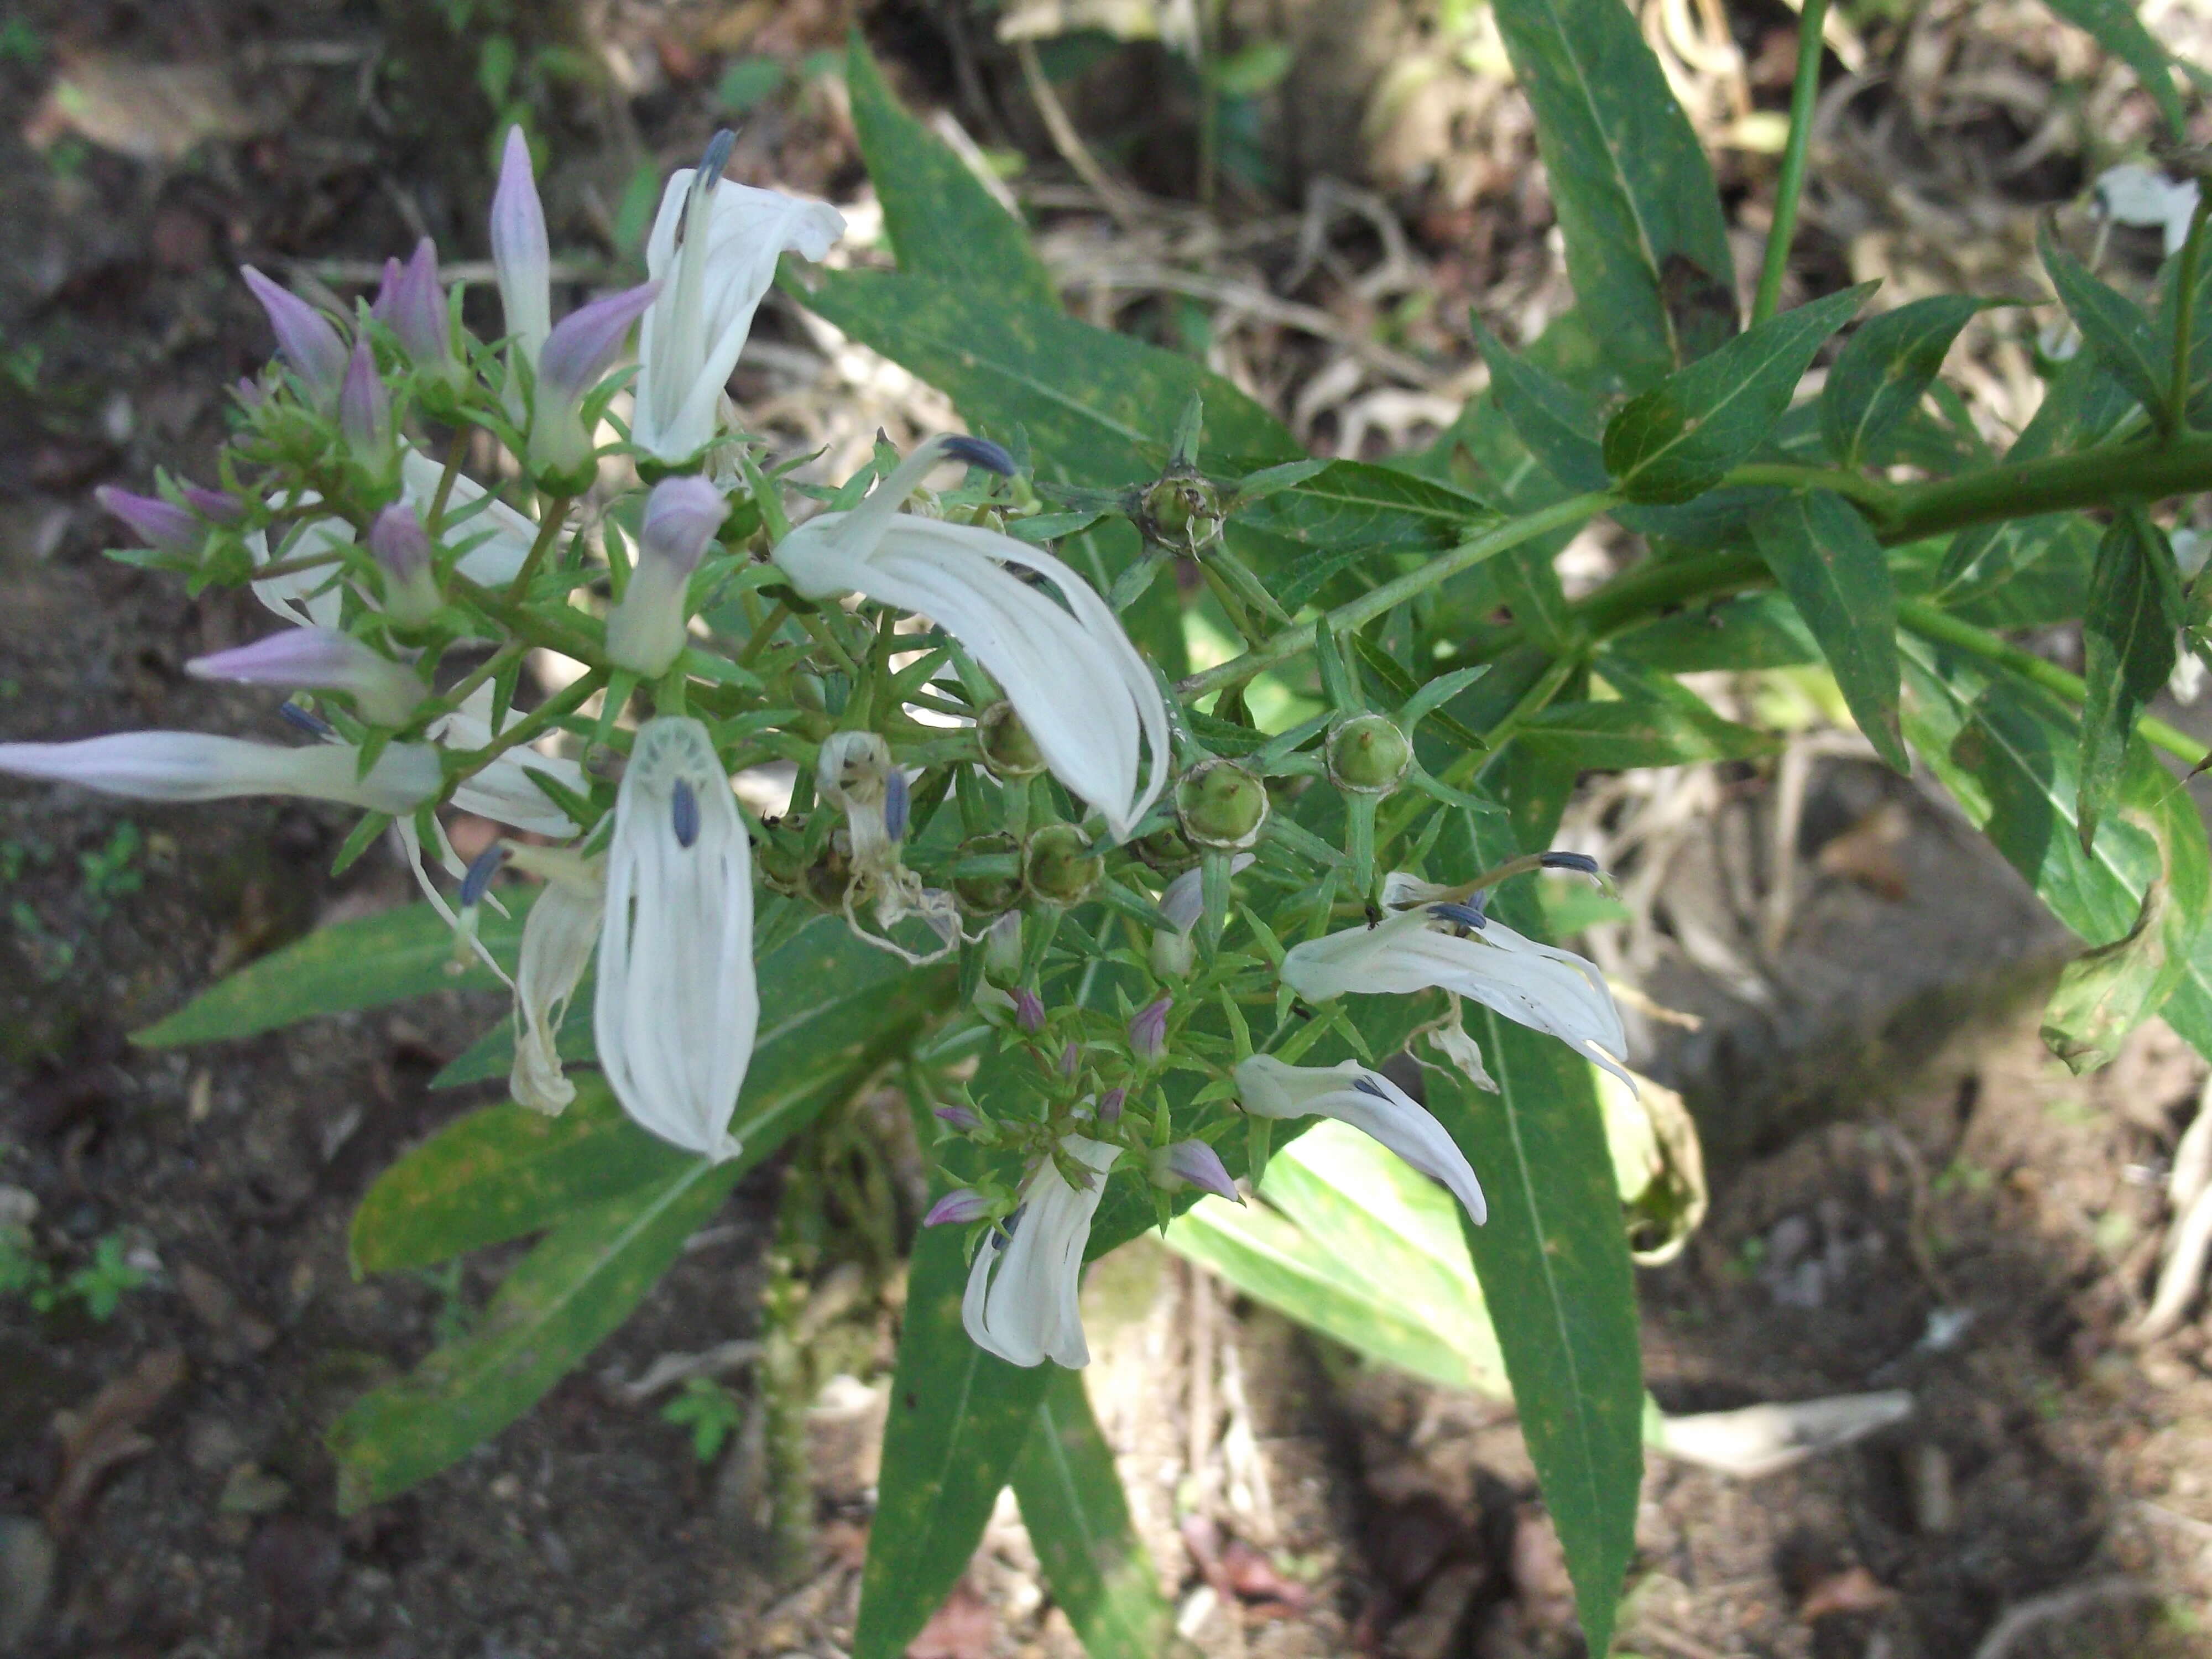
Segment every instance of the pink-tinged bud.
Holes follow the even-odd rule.
[[[304,301],[274,283],[251,265],[240,268],[246,283],[269,316],[282,355],[300,379],[311,402],[326,410],[336,402],[347,373],[348,356],[341,337],[330,321]]]
[[[182,489],[187,505],[204,518],[212,522],[223,525],[234,524],[244,516],[244,505],[238,498],[226,492],[187,483]]]
[[[111,486],[100,486],[93,493],[100,507],[123,522],[148,547],[164,553],[198,554],[204,539],[204,528],[189,510],[159,498],[140,495]]]
[[[933,1115],[939,1119],[959,1132],[969,1133],[980,1127],[981,1121],[976,1114],[966,1108],[958,1106],[945,1106],[933,1109]]]
[[[1096,1115],[1097,1122],[1102,1126],[1110,1125],[1118,1121],[1122,1113],[1127,1093],[1127,1088],[1118,1086],[1107,1090],[1098,1099]]]
[[[1234,1182],[1215,1149],[1202,1140],[1184,1140],[1152,1152],[1150,1161],[1150,1175],[1154,1183],[1170,1191],[1188,1184],[1207,1193],[1242,1203]]]
[[[1026,987],[1017,989],[1013,994],[1017,1022],[1024,1032],[1033,1035],[1042,1030],[1045,1023],[1045,1011],[1041,1000],[1034,991]]]
[[[1074,1076],[1079,1066],[1079,1053],[1076,1044],[1071,1041],[1065,1044],[1058,1063],[1059,1073],[1063,1077],[1071,1078]]]
[[[395,258],[386,260],[383,283],[371,313],[392,331],[410,363],[420,374],[451,382],[459,378],[451,317],[439,275],[434,245],[428,237],[422,239],[404,266]]]
[[[339,395],[339,426],[357,460],[373,472],[381,473],[392,465],[395,459],[392,413],[390,398],[366,336],[356,341]]]
[[[935,1202],[922,1219],[922,1225],[967,1224],[986,1218],[993,1207],[989,1200],[978,1192],[963,1188],[948,1193]]]
[[[1164,1051],[1167,1019],[1173,1005],[1172,996],[1164,996],[1138,1011],[1130,1019],[1127,1030],[1132,1055],[1141,1063],[1150,1064],[1158,1060]]]
[[[426,694],[426,687],[413,672],[381,656],[362,642],[334,629],[301,627],[286,629],[249,645],[189,660],[185,668],[194,678],[295,689],[313,689],[342,692],[352,696],[364,720],[380,726],[402,726]]]
[[[514,338],[525,360],[536,364],[550,331],[550,260],[547,228],[532,172],[529,147],[519,125],[509,128],[490,216],[490,237],[494,263],[507,334]]]
[[[536,475],[549,476],[571,493],[587,486],[593,451],[579,415],[581,403],[619,355],[632,324],[651,306],[659,285],[651,283],[589,302],[565,318],[550,333],[539,354],[538,381],[528,446],[530,465]]]
[[[690,476],[669,477],[655,486],[647,501],[641,523],[639,558],[619,604],[607,619],[607,653],[615,664],[647,678],[658,678],[674,664],[685,645],[689,580],[726,514],[722,495],[702,478]]]
[[[419,626],[439,609],[443,602],[435,582],[431,544],[414,509],[402,501],[386,507],[372,523],[368,544],[383,579],[383,610],[393,621],[405,626]]]
[[[248,377],[241,377],[235,384],[233,390],[241,406],[249,410],[257,410],[265,402],[267,395],[266,388],[260,383]]]

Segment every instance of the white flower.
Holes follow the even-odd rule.
[[[760,1012],[751,951],[752,902],[750,842],[706,726],[686,718],[658,718],[640,727],[618,793],[606,871],[606,902],[593,1020],[599,1056],[617,1098],[635,1121],[665,1140],[720,1162],[742,1148],[727,1130],[750,1057]]]
[[[2113,222],[2130,226],[2160,228],[2163,234],[2165,255],[2170,258],[2185,245],[2189,225],[2198,201],[2199,189],[2195,179],[2172,180],[2159,171],[2138,163],[2125,163],[2107,170],[2097,179],[2093,188],[2100,206]]]
[[[348,744],[329,744],[294,748],[199,732],[150,731],[113,734],[70,742],[0,744],[0,772],[78,785],[117,796],[160,801],[204,801],[246,796],[294,796],[329,800],[403,817],[436,796],[442,781],[436,750],[426,744],[392,744],[384,749],[364,778],[359,773],[359,751]]]
[[[669,181],[646,249],[649,277],[662,283],[659,297],[642,325],[632,436],[636,446],[669,463],[683,462],[705,448],[717,436],[725,389],[744,346],[757,307],[775,277],[780,255],[788,250],[819,261],[845,229],[842,217],[828,205],[718,179],[728,144],[719,137],[702,168],[678,170]]]
[[[976,1252],[963,1303],[963,1324],[970,1338],[987,1351],[1016,1366],[1033,1366],[1048,1358],[1066,1368],[1080,1369],[1090,1362],[1079,1308],[1080,1272],[1094,1215],[1105,1190],[1106,1178],[1121,1149],[1109,1144],[1070,1134],[1060,1141],[1060,1150],[1091,1176],[1088,1189],[1073,1188],[1048,1158],[1030,1178],[1018,1211],[987,1237]]]
[[[1239,1062],[1234,1077],[1244,1109],[1256,1115],[1283,1120],[1317,1115],[1346,1122],[1390,1149],[1412,1167],[1441,1182],[1456,1196],[1476,1225],[1486,1220],[1486,1205],[1477,1178],[1461,1150],[1437,1120],[1385,1076],[1351,1060],[1324,1067],[1295,1066],[1263,1054]]]
[[[1284,962],[1280,976],[1297,994],[1316,1002],[1346,994],[1403,994],[1437,987],[1474,1000],[1518,1023],[1559,1037],[1634,1086],[1617,1059],[1626,1048],[1619,1011],[1601,975],[1591,963],[1571,952],[1526,939],[1474,906],[1445,903],[1406,910],[1371,927],[1359,926],[1292,946]]]
[[[605,880],[600,863],[566,853],[509,844],[508,857],[518,866],[544,876],[548,883],[526,917],[515,982],[515,1053],[509,1082],[514,1100],[534,1110],[555,1115],[573,1101],[576,1091],[563,1073],[556,1042],[569,1001],[599,941],[605,904]]]
[[[999,681],[1054,777],[1103,815],[1115,838],[1126,838],[1164,787],[1169,757],[1169,720],[1158,683],[1108,606],[1082,579],[1054,556],[987,528],[900,514],[899,509],[933,466],[951,457],[1009,472],[1012,464],[998,447],[973,440],[938,438],[925,444],[851,512],[823,514],[792,531],[771,554],[803,598],[820,599],[847,591],[934,619]],[[1065,604],[1024,580],[1009,565],[1048,578]]]

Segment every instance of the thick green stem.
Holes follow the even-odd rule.
[[[1753,327],[1776,315],[1797,216],[1817,98],[1827,0],[1802,0],[1796,70],[1792,93],[1790,125],[1778,184],[1776,202],[1751,321]]]
[[[556,620],[542,611],[532,611],[453,571],[447,580],[454,597],[462,599],[519,639],[570,656],[591,667],[605,668],[603,635],[584,626],[580,616],[574,626]]]
[[[2097,449],[2014,465],[2001,465],[1947,480],[1897,489],[1893,513],[1875,517],[1876,532],[1884,544],[1894,545],[1985,522],[2036,516],[2051,512],[2105,507],[2123,501],[2146,501],[2212,489],[2212,437],[2183,435],[2173,441]]]

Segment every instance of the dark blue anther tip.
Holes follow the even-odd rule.
[[[718,131],[709,141],[703,153],[698,171],[707,190],[711,190],[720,179],[732,154],[737,136],[733,131],[726,128]]]
[[[680,847],[688,849],[695,844],[700,833],[701,821],[700,805],[696,796],[687,781],[678,779],[673,784],[672,793],[672,817],[674,833]]]
[[[909,788],[904,772],[894,767],[886,776],[884,815],[886,833],[892,842],[902,841],[908,823],[910,803]]]
[[[1025,1203],[1018,1206],[1007,1215],[990,1236],[994,1249],[1003,1249],[1012,1243],[1015,1232],[1025,1212],[1027,1206]]]
[[[1591,855],[1565,851],[1549,851],[1539,855],[1539,862],[1541,866],[1549,869],[1568,870],[1595,877],[1600,873],[1598,861]]]
[[[1470,928],[1480,929],[1486,927],[1486,903],[1483,895],[1478,894],[1473,902],[1447,902],[1431,905],[1429,914],[1434,918]]]
[[[280,717],[303,732],[319,738],[328,738],[335,734],[334,727],[307,709],[295,703],[288,702],[279,706],[277,711]]]
[[[476,858],[468,867],[460,887],[459,896],[463,908],[474,906],[482,901],[495,875],[507,858],[507,848],[496,842]]]
[[[1389,1097],[1384,1089],[1372,1078],[1363,1075],[1354,1079],[1353,1087],[1357,1091],[1379,1099],[1388,1100]]]
[[[964,435],[945,437],[942,442],[942,453],[948,457],[961,459],[970,465],[1002,476],[1012,477],[1017,470],[1011,454],[1002,447],[988,440]]]

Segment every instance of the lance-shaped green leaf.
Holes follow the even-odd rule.
[[[1601,443],[1601,425],[1595,402],[1587,394],[1528,360],[1509,351],[1476,316],[1470,315],[1477,342],[1491,373],[1491,395],[1522,442],[1563,487],[1575,493],[1604,489],[1609,479]]]
[[[1089,1406],[1081,1374],[1048,1365],[1045,1389],[1030,1415],[1028,1432],[1012,1472],[1012,1483],[1049,1592],[1072,1623],[1090,1659],[1158,1659],[1172,1644],[1172,1610],[1161,1593],[1152,1563],[1136,1534],[1114,1460]]]
[[[1565,758],[1583,770],[1618,770],[1750,757],[1775,751],[1778,742],[1772,735],[1724,720],[1691,692],[1680,697],[1645,695],[1640,690],[1614,698],[1556,703],[1524,720],[1518,730],[1517,743],[1541,754]]]
[[[2038,228],[2038,250],[2057,294],[2094,355],[2144,409],[2157,416],[2164,410],[2168,386],[2161,364],[2163,356],[2144,311],[2095,276],[2057,241],[2047,222]]]
[[[902,271],[969,283],[1003,301],[1058,309],[1058,292],[1023,226],[997,201],[945,141],[902,109],[887,85],[860,30],[854,29],[848,47],[846,76],[861,155],[884,212],[884,229]]]
[[[2163,536],[2138,506],[2129,506],[2117,516],[2100,547],[2082,624],[2086,694],[2081,717],[2080,791],[2075,813],[2081,842],[2087,848],[2119,781],[2136,717],[2164,686],[2173,671],[2184,606],[2172,554]]]
[[[374,1008],[441,990],[459,988],[497,990],[499,983],[472,953],[457,957],[453,927],[425,902],[323,927],[230,975],[157,1024],[132,1036],[139,1046],[159,1048],[251,1036],[319,1015]],[[504,918],[485,908],[480,933],[495,957],[512,971],[524,915],[536,890],[501,895],[514,914]]]
[[[1686,502],[1712,487],[1765,440],[1782,416],[1815,352],[1858,308],[1875,285],[1862,284],[1778,315],[1675,373],[1621,407],[1607,423],[1603,440],[1604,459],[1619,489],[1635,502]]]
[[[1819,661],[1821,653],[1799,612],[1785,596],[1771,591],[1747,594],[1657,619],[1609,641],[1608,652],[1646,669],[1665,674],[1796,666]]]
[[[2170,131],[2177,140],[2186,136],[2186,116],[2173,82],[2172,61],[2162,45],[2144,27],[2130,0],[2045,0],[2051,9],[2091,33],[2109,52],[2128,64],[2158,104]]]
[[[1312,475],[1235,507],[1238,522],[1314,549],[1429,553],[1451,548],[1497,521],[1500,514],[1489,502],[1464,490],[1388,466],[1337,459],[1319,467]]]
[[[1831,368],[1820,401],[1821,428],[1828,452],[1839,465],[1853,469],[1881,454],[1883,441],[1918,408],[1965,323],[1990,302],[1963,295],[1942,295],[1914,301],[1869,320],[1852,333]]]
[[[1585,314],[1606,319],[1596,335],[1600,350],[1632,384],[1641,384],[1702,356],[1733,333],[1737,323],[1732,259],[1719,201],[1706,156],[1632,14],[1616,0],[1496,0],[1494,14],[1521,87],[1530,102],[1578,304]]]
[[[1911,767],[1899,726],[1899,669],[1896,642],[1897,595],[1884,550],[1860,514],[1840,497],[1826,490],[1790,495],[1754,518],[1752,529],[1759,551],[1819,642],[1852,715],[1887,764],[1909,776]]]

